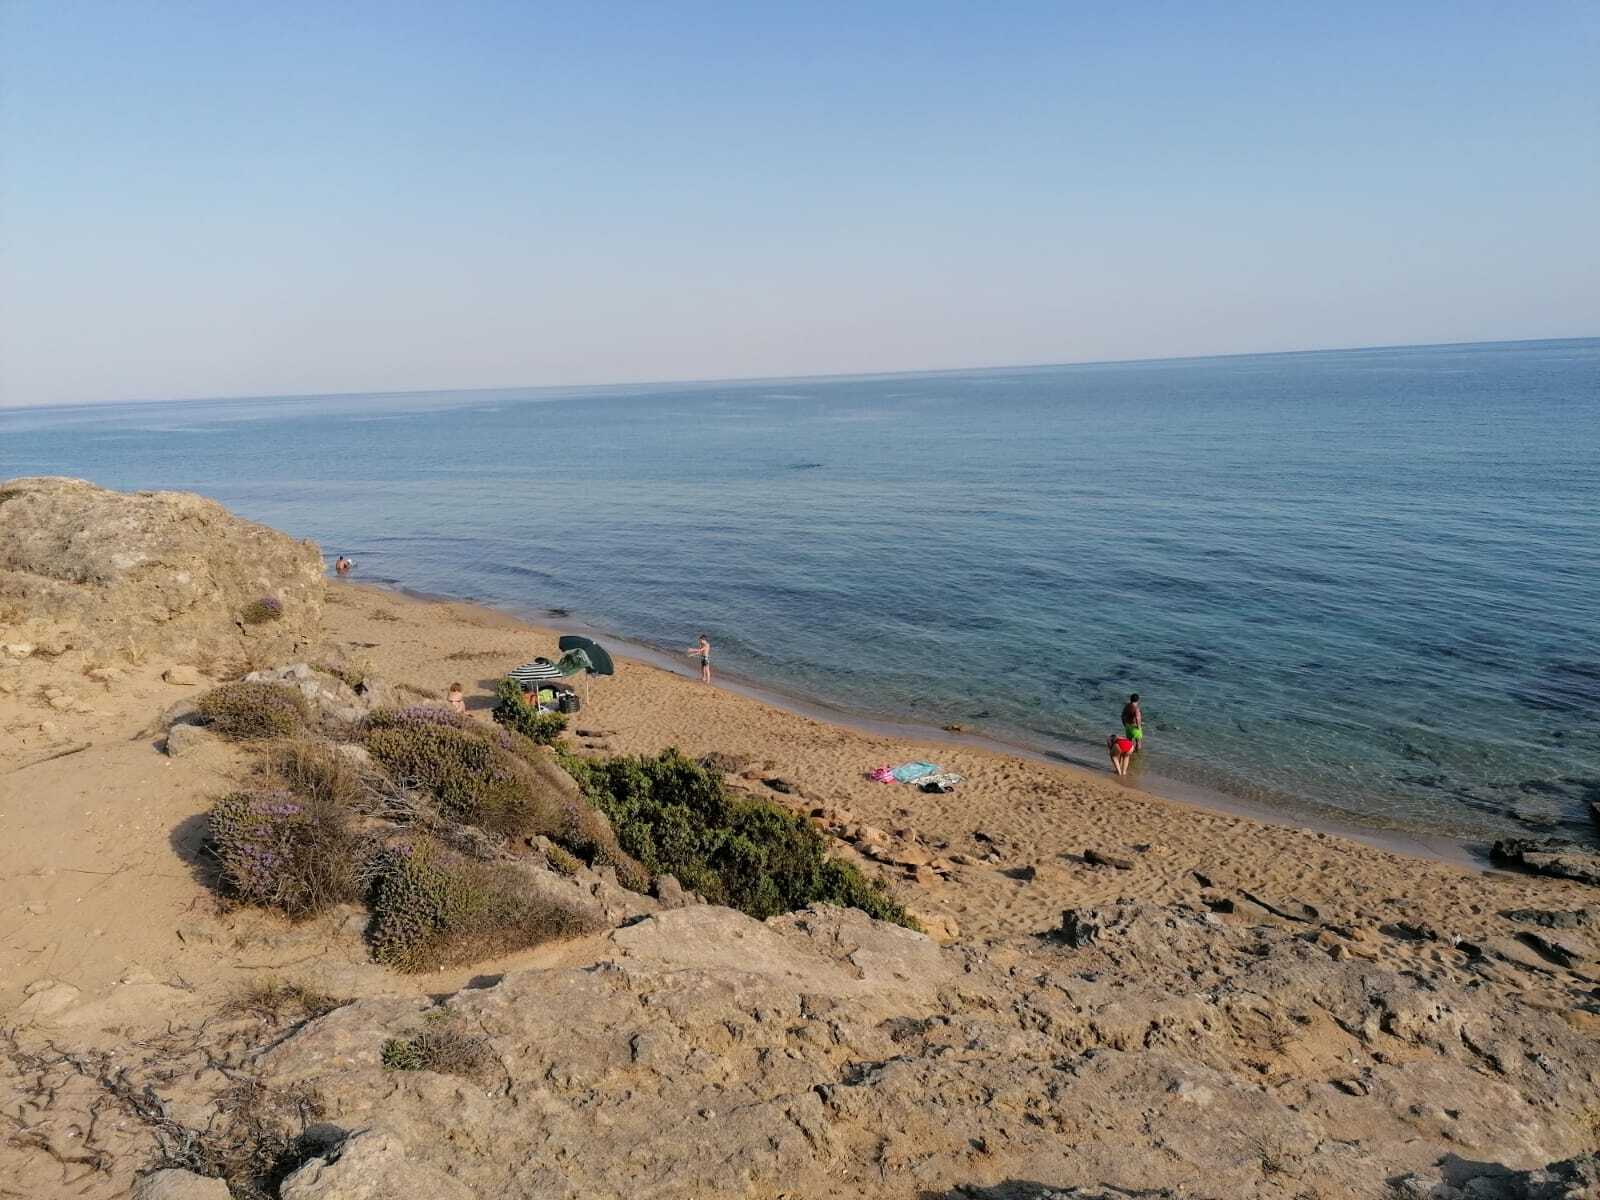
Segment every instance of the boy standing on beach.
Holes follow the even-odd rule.
[[[709,685],[711,681],[710,654],[710,645],[706,634],[700,634],[697,646],[686,651],[690,656],[699,655],[702,682]]]
[[[1138,693],[1132,693],[1121,711],[1121,718],[1125,738],[1133,743],[1134,752],[1142,751],[1142,712],[1140,706],[1140,697]]]

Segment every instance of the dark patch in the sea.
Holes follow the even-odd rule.
[[[1205,674],[1217,661],[1218,656],[1209,652],[1194,650],[1181,650],[1169,656],[1169,660],[1180,674],[1192,676]]]
[[[1426,762],[1436,767],[1441,765],[1439,761],[1433,754],[1409,741],[1402,743],[1401,752],[1407,759]]]
[[[799,463],[788,464],[785,469],[794,471],[798,471],[819,469],[825,465],[819,462],[803,462]]]
[[[1537,711],[1577,715],[1584,715],[1600,706],[1600,663],[1565,660],[1556,660],[1546,665],[1536,689],[1518,689],[1510,693],[1516,700]]]
[[[555,607],[545,609],[546,616],[562,619],[570,618],[571,614],[570,611],[564,608]]]

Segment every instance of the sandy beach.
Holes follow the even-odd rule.
[[[967,938],[1042,931],[1054,925],[1062,909],[1128,897],[1165,903],[1195,896],[1201,875],[1217,887],[1295,899],[1334,919],[1381,923],[1405,916],[1471,940],[1485,935],[1496,909],[1529,902],[1529,889],[1562,891],[1576,905],[1584,889],[1462,865],[1459,850],[1443,845],[1438,854],[1406,854],[1374,846],[1394,837],[1378,830],[1361,839],[1170,800],[1090,771],[933,736],[922,738],[867,733],[717,686],[620,654],[615,677],[591,681],[588,704],[571,725],[574,743],[590,752],[650,754],[672,745],[695,757],[716,752],[747,762],[746,775],[783,780],[796,790],[785,796],[754,778],[734,780],[749,791],[807,811],[821,806],[846,810],[861,822],[887,831],[908,830],[941,854],[971,858],[948,879],[922,884],[896,879],[912,907],[952,917]],[[413,597],[389,589],[343,582],[332,587],[326,620],[329,636],[377,673],[442,694],[452,681],[465,684],[470,705],[485,709],[497,672],[537,655],[556,656],[557,632],[478,605]],[[884,785],[865,777],[878,764],[928,760],[964,778],[949,795],[927,795],[908,785]],[[1132,860],[1131,870],[1106,870],[1083,862],[1091,850]]]

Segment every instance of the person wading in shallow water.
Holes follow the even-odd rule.
[[[1107,746],[1113,771],[1120,776],[1126,776],[1136,744],[1130,739],[1117,734],[1107,736]]]
[[[687,654],[699,657],[701,670],[701,679],[704,684],[711,684],[710,654],[711,650],[709,640],[705,634],[700,634],[697,646],[686,650]]]
[[[1142,751],[1143,737],[1143,723],[1139,693],[1132,693],[1121,711],[1121,719],[1125,738],[1133,743],[1134,752]]]
[[[352,561],[341,554],[336,561],[336,573],[341,576],[347,575],[354,565]]]

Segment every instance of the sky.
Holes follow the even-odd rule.
[[[586,3],[0,0],[0,405],[826,374],[1600,334],[1600,6],[1589,0],[1519,3],[982,2]]]

